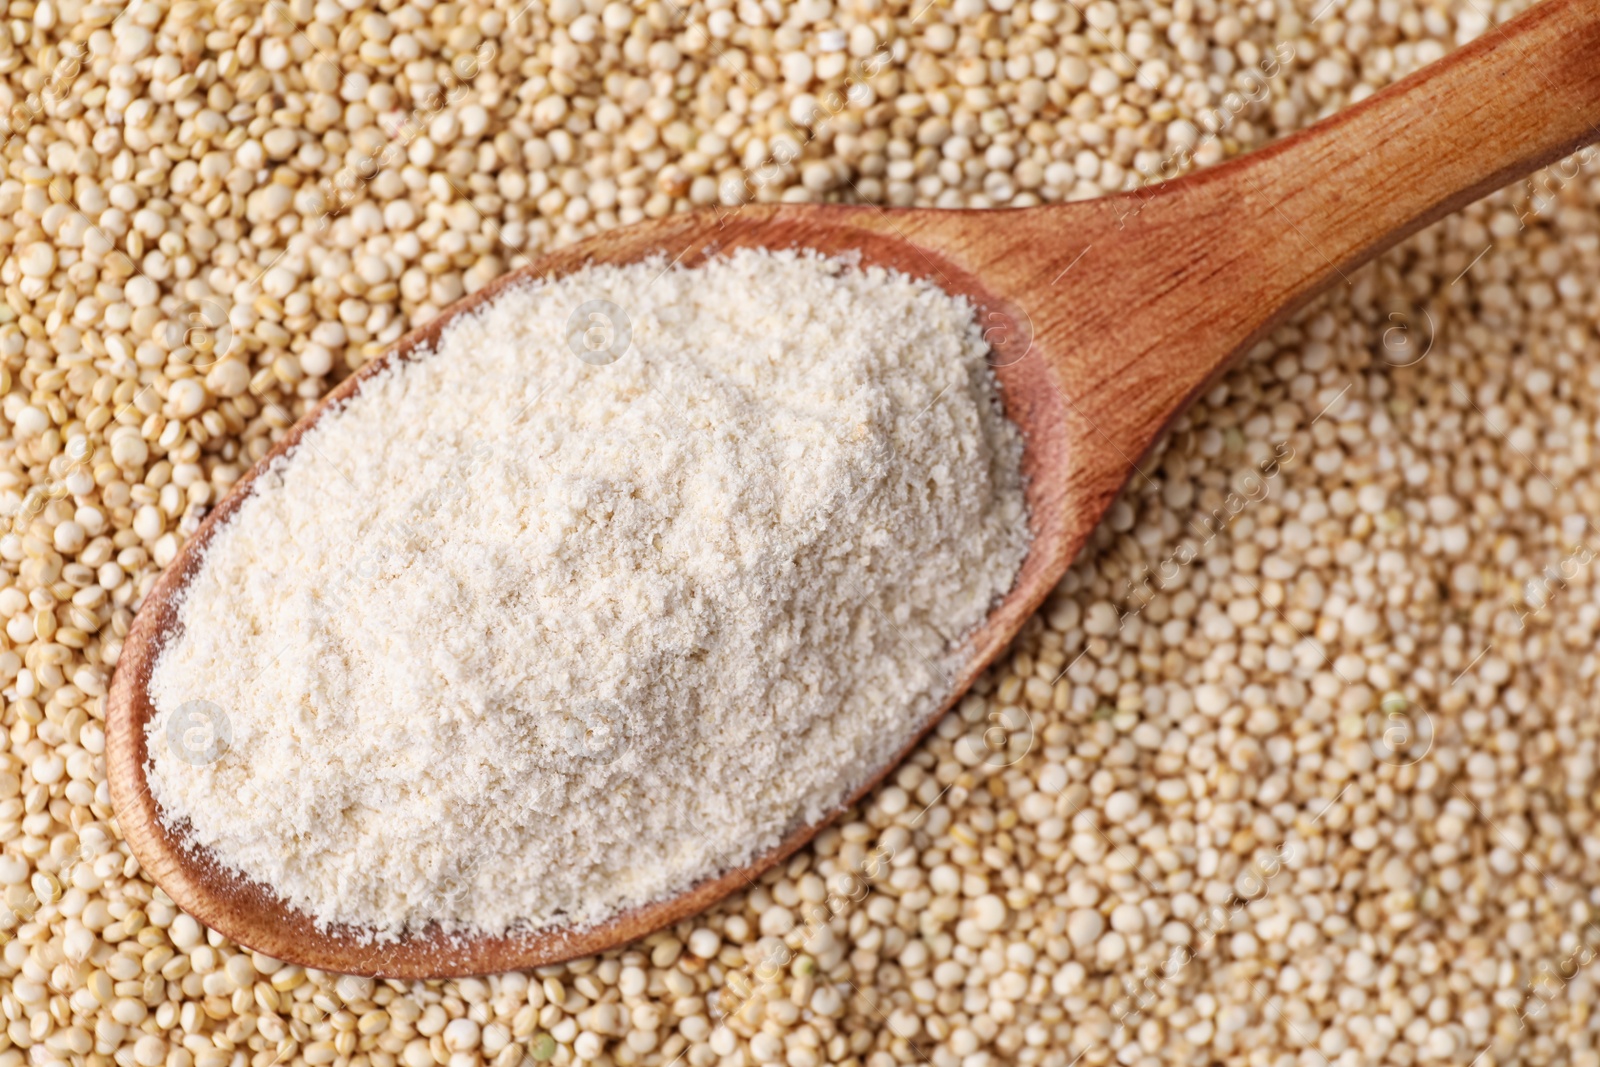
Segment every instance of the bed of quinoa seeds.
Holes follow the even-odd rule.
[[[1585,156],[1432,227],[1280,330],[1182,420],[1008,657],[866,805],[748,893],[625,950],[531,973],[417,985],[335,977],[245,953],[186,917],[139,875],[112,825],[102,759],[105,688],[139,597],[207,508],[310,402],[405,329],[534,252],[605,227],[740,197],[989,206],[1091,196],[1260,145],[1372,91],[1509,17],[1518,3],[1321,0],[1285,3],[915,0],[510,3],[138,0],[129,8],[68,0],[8,0],[0,49],[6,124],[0,192],[0,366],[4,735],[0,735],[0,1063],[190,1067],[599,1064],[1102,1065],[1599,1064],[1596,782],[1596,419],[1600,414],[1600,187]]]

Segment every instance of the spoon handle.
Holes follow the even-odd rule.
[[[970,257],[1012,282],[1008,291],[1034,336],[1065,339],[1047,361],[1070,420],[1081,423],[1071,458],[1071,494],[1093,508],[1106,506],[1165,427],[1239,356],[1325,287],[1352,284],[1355,268],[1431,222],[1600,138],[1600,0],[1546,0],[1419,72],[1285,140],[1183,178],[1095,200],[1025,209],[1030,223],[1010,231],[997,225],[967,239]],[[1542,176],[1531,191],[1535,210],[1572,182],[1600,173],[1600,151],[1586,150]],[[1384,337],[1433,335],[1433,326],[1403,315]],[[1265,58],[1259,71],[1270,82],[1294,56],[1286,43]]]
[[[1284,141],[1197,176],[1193,191],[1202,194],[1224,185],[1250,216],[1255,230],[1251,242],[1280,281],[1279,303],[1292,305],[1327,282],[1348,281],[1352,270],[1425,225],[1600,139],[1600,0],[1545,0],[1508,23],[1487,28],[1476,40],[1396,85]],[[1554,202],[1562,188],[1595,168],[1600,152],[1586,149],[1529,186],[1529,213]]]

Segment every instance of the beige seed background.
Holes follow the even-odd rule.
[[[102,761],[106,684],[141,593],[218,496],[334,381],[451,301],[540,250],[637,219],[741,197],[991,207],[1095,196],[1250,149],[1354,101],[1511,17],[1523,5],[1482,0],[1092,0],[503,1],[199,0],[1,0],[0,515],[0,931],[0,1063],[191,1067],[674,1064],[996,1067],[1009,1064],[1600,1065],[1596,656],[1600,488],[1593,473],[1600,408],[1600,171],[1586,155],[1432,227],[1277,332],[1176,426],[1015,649],[870,802],[750,893],[627,950],[532,973],[417,985],[335,977],[246,953],[193,922],[139,876],[112,823]]]

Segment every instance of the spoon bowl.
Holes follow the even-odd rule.
[[[686,267],[742,247],[812,249],[939,280],[948,291],[966,296],[981,310],[1008,416],[1029,434],[1023,462],[1033,544],[1013,590],[969,639],[953,693],[896,756],[848,799],[853,804],[894,768],[999,653],[1060,577],[1098,516],[1083,515],[1073,524],[1062,484],[1049,474],[1066,463],[1063,407],[1044,360],[1030,358],[1027,314],[933,251],[912,244],[884,223],[895,215],[872,208],[751,205],[730,216],[709,212],[686,213],[589,239],[509,273],[448,308],[329,392],[211,512],[150,590],[126,640],[112,686],[108,757],[119,824],[142,867],[174,900],[206,925],[268,955],[332,971],[409,978],[470,975],[530,966],[585,955],[638,937],[697,913],[804,846],[825,824],[796,827],[780,844],[748,865],[702,882],[682,895],[627,911],[600,925],[582,931],[554,928],[489,937],[455,937],[436,927],[383,944],[371,943],[358,930],[322,929],[267,887],[220,867],[206,851],[186,846],[184,829],[165,824],[146,780],[146,729],[157,713],[147,687],[160,653],[177,630],[181,593],[202,564],[207,546],[251,492],[251,484],[272,462],[292,451],[308,429],[359,393],[366,381],[395,363],[431,349],[452,320],[481,306],[509,287],[556,278],[592,263],[626,264],[661,255]]]
[[[809,841],[827,822],[796,826],[776,848],[746,865],[586,929],[555,927],[493,936],[461,935],[430,927],[378,944],[355,929],[320,928],[268,887],[239,878],[165,822],[147,783],[146,730],[155,713],[148,689],[153,667],[176,628],[181,594],[199,569],[212,536],[231,518],[262,471],[386,367],[432,347],[447,324],[514,285],[562,276],[590,263],[626,264],[654,257],[689,267],[739,248],[809,249],[925,278],[971,301],[988,343],[1006,414],[1022,430],[1031,547],[1014,587],[964,643],[952,693],[898,753],[848,800],[852,804],[882,780],[1001,653],[1053,588],[1162,431],[1241,354],[1320,291],[1417,228],[1600,137],[1600,2],[1548,0],[1428,68],[1291,138],[1193,176],[1102,199],[1020,209],[959,211],[843,205],[753,205],[683,214],[606,233],[540,258],[464,298],[335,388],[215,507],[146,596],[118,661],[108,704],[107,769],[119,826],[144,871],[191,915],[232,939],[267,955],[329,971],[408,979],[464,976],[542,965],[614,947],[697,913],[755,879]]]

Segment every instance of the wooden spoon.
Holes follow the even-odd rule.
[[[1159,433],[1241,353],[1330,282],[1347,282],[1355,268],[1421,226],[1600,137],[1600,0],[1548,0],[1419,73],[1301,133],[1221,166],[1167,184],[1091,201],[1004,211],[886,210],[868,206],[766,205],[682,215],[607,233],[543,258],[459,302],[341,385],[291,431],[264,462],[283,454],[333,405],[352,397],[381,366],[435,340],[446,322],[529,278],[557,276],[591,262],[625,263],[658,253],[689,266],[725,250],[748,246],[860,253],[863,260],[925,277],[973,301],[988,332],[1008,414],[1024,431],[1033,546],[1015,587],[973,636],[949,706],[1004,648],[1058,580]],[[146,783],[146,726],[154,713],[147,691],[153,664],[175,625],[175,598],[195,573],[210,540],[249,491],[261,465],[218,505],[149,593],[124,645],[109,700],[108,774],[120,827],[144,870],[188,913],[234,940],[272,956],[327,970],[405,978],[461,976],[543,964],[605,950],[692,915],[750,881],[806,843],[821,826],[801,826],[756,862],[587,930],[547,929],[507,936],[455,939],[429,929],[380,947],[363,943],[352,931],[321,931],[269,889],[228,875],[201,850],[189,852],[162,824]],[[1555,186],[1571,180],[1590,159],[1580,157],[1551,178]]]

